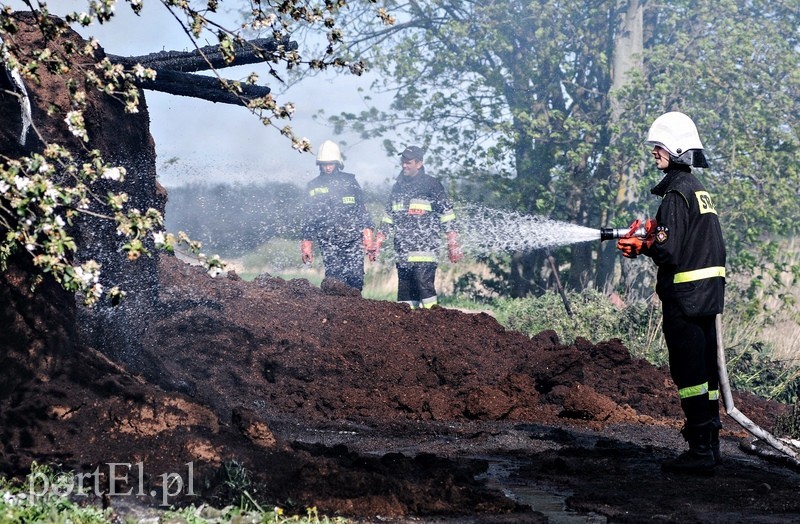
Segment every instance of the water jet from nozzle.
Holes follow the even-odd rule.
[[[596,228],[591,228],[534,215],[528,215],[514,211],[489,208],[478,204],[463,203],[457,208],[458,226],[462,246],[467,254],[481,254],[535,250],[552,248],[585,242],[600,240],[600,231]]]

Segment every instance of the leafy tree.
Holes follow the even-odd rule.
[[[543,215],[600,228],[593,201],[610,199],[609,170],[605,153],[612,139],[607,125],[610,109],[608,94],[613,80],[610,64],[622,20],[616,3],[500,1],[492,3],[456,0],[439,2],[411,2],[398,9],[395,28],[376,31],[356,44],[373,44],[371,62],[387,76],[382,86],[396,92],[390,113],[359,114],[362,132],[383,136],[401,127],[408,140],[428,145],[431,166],[440,174],[482,186],[486,194],[501,195],[505,206],[526,213]],[[518,296],[543,290],[540,275],[543,253],[515,253],[512,259],[511,276],[513,293]],[[573,264],[573,282],[585,270]],[[357,115],[345,115],[337,123],[344,126]],[[588,256],[575,250],[587,268]]]
[[[138,13],[143,5],[142,0],[87,0],[84,11],[77,10],[61,18],[51,16],[47,3],[24,1],[39,37],[33,49],[20,44],[20,13],[0,1],[0,47],[2,87],[0,96],[18,98],[24,129],[17,146],[6,144],[0,163],[0,265],[5,265],[13,253],[27,253],[40,272],[48,273],[67,290],[83,292],[89,305],[100,299],[105,291],[99,281],[100,265],[92,259],[83,261],[71,227],[74,221],[85,215],[115,223],[122,249],[134,260],[156,248],[168,250],[181,241],[197,252],[200,246],[183,235],[176,237],[163,231],[163,218],[157,208],[138,209],[130,205],[123,185],[127,170],[103,158],[101,152],[93,148],[92,130],[87,128],[84,115],[90,98],[100,95],[118,100],[130,114],[138,112],[140,92],[136,82],[155,77],[155,72],[138,64],[128,68],[114,63],[100,51],[96,39],[79,46],[70,37],[70,28],[111,22],[118,4],[126,5]],[[193,46],[202,52],[197,42],[214,39],[227,65],[235,62],[237,49],[251,46],[245,38],[266,33],[281,42],[298,27],[313,28],[325,35],[330,44],[322,56],[305,57],[298,51],[281,46],[274,50],[258,49],[272,77],[279,79],[278,63],[288,70],[301,67],[320,69],[338,67],[360,72],[360,64],[351,64],[336,56],[336,45],[342,37],[334,18],[345,5],[345,1],[265,1],[253,3],[242,26],[229,30],[219,20],[220,0],[196,3],[159,0],[162,7],[170,12]],[[52,107],[48,118],[63,120],[68,131],[62,143],[47,143],[26,114],[25,83],[36,84],[43,74],[64,76],[70,99],[60,107]],[[292,116],[293,103],[280,104],[270,95],[257,98],[244,98],[241,84],[258,84],[259,76],[252,72],[243,83],[226,81],[212,68],[220,80],[220,87],[239,97],[240,103],[265,123],[288,137],[297,151],[311,151],[309,140],[294,136],[289,125],[278,125]],[[219,270],[222,262],[213,258],[205,260],[213,274]],[[39,138],[27,144],[23,137],[29,132]],[[115,288],[111,294],[117,298],[124,292]]]
[[[734,269],[750,270],[777,262],[775,257],[753,255],[771,244],[758,242],[766,235],[794,233],[793,217],[797,216],[798,78],[798,8],[793,2],[725,1],[702,5],[687,0],[661,4],[639,0],[586,2],[541,0],[484,2],[456,0],[411,1],[391,11],[399,22],[390,29],[357,26],[352,47],[370,56],[369,63],[386,76],[378,87],[395,93],[390,111],[371,110],[359,115],[345,114],[333,120],[339,127],[352,126],[366,135],[401,138],[428,146],[431,164],[437,172],[463,184],[478,184],[486,198],[526,213],[539,214],[592,227],[627,225],[636,215],[652,214],[658,203],[644,196],[660,176],[648,163],[641,144],[650,122],[662,112],[681,109],[696,120],[711,157],[712,169],[702,175],[719,201]],[[569,285],[607,287],[617,257],[611,246],[584,244],[570,249]],[[537,292],[544,254],[514,254],[510,271],[515,296]],[[387,151],[396,152],[396,138],[386,138]],[[764,206],[766,194],[774,205]]]
[[[642,92],[635,90],[628,95],[631,101],[641,99],[644,103],[628,112],[630,119],[664,110],[683,109],[695,119],[709,154],[710,169],[702,172],[703,179],[715,197],[729,252],[729,265],[740,277],[728,283],[745,282],[752,297],[757,297],[759,288],[779,295],[785,292],[784,285],[796,283],[799,269],[792,261],[793,254],[780,247],[784,239],[797,235],[800,206],[797,193],[800,184],[800,51],[800,6],[795,2],[727,1],[700,6],[693,2],[675,2],[668,8],[648,11],[647,26],[652,28],[647,35],[646,74],[641,81]],[[652,168],[645,181],[654,183]],[[781,280],[781,275],[789,275],[789,280]]]

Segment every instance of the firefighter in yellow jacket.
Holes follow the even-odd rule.
[[[319,147],[316,162],[321,173],[308,183],[302,230],[301,255],[303,263],[311,264],[313,260],[313,241],[317,242],[322,252],[326,278],[333,278],[361,291],[364,279],[364,254],[371,251],[374,245],[373,230],[374,225],[366,209],[362,190],[354,175],[343,171],[344,165],[338,145],[327,139]]]
[[[663,331],[668,350],[671,376],[676,385],[686,421],[682,433],[689,446],[689,450],[661,465],[663,471],[707,475],[713,474],[715,465],[719,463],[719,386],[717,356],[716,315],[723,313],[726,252],[717,212],[712,197],[692,172],[692,167],[708,167],[703,147],[696,127],[691,118],[681,112],[668,112],[657,118],[650,127],[646,143],[650,147],[656,167],[664,173],[664,177],[650,192],[662,198],[655,221],[648,221],[646,238],[622,238],[616,245],[626,258],[643,254],[652,258],[658,268],[656,290],[662,304]]]
[[[424,151],[419,146],[409,146],[403,150],[400,156],[402,170],[392,188],[385,214],[377,236],[374,252],[378,252],[380,245],[389,234],[394,233],[394,245],[398,278],[397,302],[408,304],[413,309],[437,306],[438,298],[435,286],[435,277],[441,244],[441,232],[446,234],[449,261],[456,263],[463,257],[455,225],[456,214],[441,182],[424,172]]]

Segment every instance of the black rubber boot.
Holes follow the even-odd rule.
[[[662,463],[661,470],[666,472],[708,476],[714,475],[714,470],[716,463],[711,447],[711,443],[713,424],[708,422],[697,426],[686,426],[681,432],[689,445],[689,449],[674,459],[668,460]]]

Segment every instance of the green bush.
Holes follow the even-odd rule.
[[[541,296],[521,299],[496,299],[493,306],[497,320],[507,327],[531,336],[546,330],[555,330],[563,344],[571,344],[578,336],[595,343],[612,339],[620,339],[633,355],[659,365],[666,361],[666,353],[660,329],[661,316],[658,308],[642,301],[637,301],[621,308],[613,304],[607,296],[594,290],[585,290],[580,292],[567,292],[567,298],[572,314],[571,318],[567,313],[563,298],[558,293],[547,293]]]

